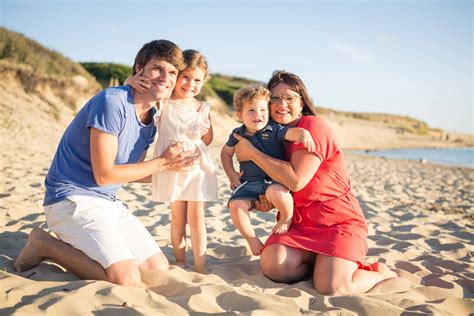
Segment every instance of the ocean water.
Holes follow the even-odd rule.
[[[422,160],[428,163],[437,163],[450,165],[465,166],[472,168],[474,168],[474,148],[470,147],[471,148],[437,148],[409,149],[380,150],[372,151],[351,151],[351,152],[373,156],[390,158],[401,159]]]

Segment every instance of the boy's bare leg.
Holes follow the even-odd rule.
[[[187,201],[176,201],[171,203],[170,202],[171,212],[171,229],[170,233],[171,237],[171,242],[173,249],[174,254],[176,261],[176,265],[185,268],[187,267],[186,262],[185,254],[186,248],[186,239],[187,207]]]
[[[291,195],[288,189],[281,185],[276,183],[269,186],[266,191],[266,196],[269,202],[273,204],[278,210],[280,214],[280,217],[274,228],[272,230],[273,233],[278,234],[282,234],[287,232],[291,224],[292,219],[293,215],[293,200]]]
[[[207,273],[206,266],[207,233],[206,230],[205,221],[204,202],[198,201],[187,201],[187,218],[190,229],[193,256],[194,260],[194,271],[201,273]]]
[[[249,214],[249,210],[251,206],[251,201],[247,200],[232,200],[229,204],[229,208],[231,213],[231,217],[234,224],[242,235],[247,241],[251,249],[253,255],[258,256],[260,255],[263,244],[257,236],[253,228],[252,228]]]
[[[48,259],[56,262],[80,278],[83,279],[104,280],[109,281],[105,269],[98,263],[86,255],[81,251],[58,239],[52,236],[43,230],[35,227],[31,232],[29,236],[26,244],[14,262],[14,267],[16,271],[21,272],[32,268],[38,265],[44,260]]]

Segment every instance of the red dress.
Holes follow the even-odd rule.
[[[350,183],[342,152],[329,126],[322,118],[314,116],[303,116],[296,126],[306,129],[312,134],[316,147],[316,155],[321,159],[322,163],[308,184],[302,190],[292,193],[294,201],[294,213],[291,226],[286,234],[273,234],[269,236],[265,244],[265,248],[272,244],[280,244],[361,263],[367,251],[367,227],[363,213],[355,196],[350,190]],[[303,145],[291,143],[286,151],[286,160],[290,161],[292,153],[298,150],[305,149]]]

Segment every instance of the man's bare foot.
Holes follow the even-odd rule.
[[[380,262],[376,262],[372,264],[371,267],[374,271],[378,272],[383,276],[384,280],[397,277],[399,276],[393,271],[388,268],[384,263]]]
[[[280,218],[280,219],[276,224],[272,230],[272,233],[279,234],[283,234],[287,232],[291,224],[292,218],[292,217],[285,221]]]
[[[253,255],[258,256],[261,254],[261,248],[264,246],[258,237],[251,237],[246,239],[249,245]]]
[[[53,237],[48,233],[43,230],[38,228],[34,228],[30,233],[26,244],[18,256],[15,260],[13,264],[14,268],[17,272],[22,272],[33,268],[40,264],[44,259],[41,253],[41,245],[49,239]]]

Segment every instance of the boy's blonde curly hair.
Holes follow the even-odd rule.
[[[247,86],[240,89],[235,92],[233,105],[236,112],[241,112],[243,107],[244,102],[248,102],[257,99],[263,99],[269,102],[270,98],[270,91],[262,84],[254,84]]]

